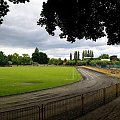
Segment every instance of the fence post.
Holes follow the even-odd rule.
[[[116,84],[116,97],[118,97],[118,84]]]
[[[39,114],[39,120],[41,120],[41,110],[42,110],[40,106],[38,104]]]
[[[39,120],[44,120],[44,109],[45,109],[43,104],[40,106],[38,106],[39,110]]]
[[[106,88],[103,88],[103,104],[106,104]]]
[[[82,103],[81,108],[82,106],[82,116],[84,113],[84,94],[82,94],[81,97]]]
[[[44,105],[42,103],[41,112],[41,120],[44,120]]]

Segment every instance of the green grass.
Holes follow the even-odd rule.
[[[77,68],[71,67],[34,67],[30,66],[28,67],[0,67],[0,96],[4,96],[9,95],[23,93],[28,92],[45,89],[63,85],[75,82],[80,80],[81,78],[81,76],[76,69]]]

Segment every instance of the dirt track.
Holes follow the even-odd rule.
[[[79,70],[85,77],[86,78],[82,81],[72,84],[65,86],[55,88],[41,91],[29,93],[18,95],[11,96],[5,97],[0,97],[0,111],[22,107],[24,107],[34,105],[38,105],[42,103],[47,103],[45,102],[51,101],[56,99],[60,99],[62,97],[70,96],[74,94],[81,94],[92,91],[117,83],[118,83],[118,79],[113,77],[108,76],[104,74],[93,71],[87,69],[81,68],[79,68]],[[92,120],[94,119],[89,119]]]

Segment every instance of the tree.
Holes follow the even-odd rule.
[[[46,53],[39,52],[38,48],[37,47],[32,55],[32,58],[33,62],[36,62],[40,64],[48,64],[49,59],[46,54]]]
[[[12,55],[12,62],[14,65],[18,65],[20,63],[19,58],[19,54],[15,53]]]
[[[84,53],[84,57],[87,57],[88,55],[87,50],[85,50]]]
[[[87,53],[87,57],[90,57],[90,51],[88,49]]]
[[[6,14],[7,15],[8,10],[9,11],[8,7],[9,7],[6,1],[1,0],[0,3],[0,24],[2,24],[3,18]]]
[[[39,59],[38,63],[41,64],[48,64],[49,59],[46,54],[47,53],[44,53],[40,52],[39,55]]]
[[[57,61],[57,65],[62,65],[63,63],[63,59],[62,61],[60,57]]]
[[[39,63],[39,52],[38,48],[35,48],[35,50],[33,54],[32,53],[32,58],[33,62],[35,62]]]
[[[82,59],[84,59],[85,55],[85,51],[83,49],[82,55]]]
[[[7,58],[8,61],[12,61],[12,55],[8,55]]]
[[[91,50],[90,57],[92,57],[93,59],[94,55],[93,50]]]
[[[21,56],[20,57],[18,53],[14,53],[13,55],[9,55],[7,56],[8,64],[9,62],[11,66],[11,64],[16,65],[28,65],[32,64],[32,61],[29,55],[28,54],[24,54]]]
[[[82,61],[79,60],[77,63],[78,67],[79,66],[87,65],[87,61],[84,60]]]
[[[3,66],[8,64],[7,58],[1,50],[0,52],[0,66]]]
[[[66,57],[63,61],[63,64],[66,64],[67,60]]]
[[[39,53],[39,49],[36,47],[35,49],[35,53]]]
[[[19,56],[18,59],[18,65],[25,65],[23,59],[25,58],[23,56]]]
[[[93,51],[91,50],[83,50],[82,57],[83,60],[85,57],[89,57],[93,58],[94,56]]]
[[[22,64],[25,65],[29,65],[33,62],[32,61],[29,55],[27,54],[23,54],[22,60]]]
[[[5,0],[0,0],[0,24],[2,24],[3,20],[3,16],[4,18],[5,14],[6,16],[9,11],[9,6]],[[26,1],[29,2],[29,0],[9,0],[9,2],[13,2],[15,4],[21,3],[25,3]]]
[[[49,60],[49,64],[52,65],[62,65],[63,64],[63,60],[60,59],[62,58],[54,59],[56,58],[52,58],[50,59]]]
[[[72,60],[72,53],[70,53],[70,60]]]
[[[75,51],[74,54],[74,59],[77,64],[78,54],[77,56],[77,51]]]
[[[95,66],[99,67],[97,66],[104,68],[106,68],[108,64],[109,66],[110,62],[111,61],[102,60],[104,61],[98,60],[91,60],[90,63],[91,66]]]
[[[68,60],[66,63],[66,65],[72,65],[72,66],[76,65],[76,61],[74,60],[70,61],[72,60]]]
[[[45,28],[47,32],[51,35],[54,35],[54,32],[56,28],[56,26],[58,26],[62,32],[60,35],[60,38],[67,38],[67,41],[71,42],[75,42],[77,38],[78,39],[83,39],[85,36],[85,39],[91,39],[95,41],[96,41],[96,39],[106,36],[104,30],[104,28],[107,34],[108,40],[107,44],[109,45],[120,44],[120,39],[119,41],[120,35],[120,10],[120,1],[118,0],[83,0],[85,1],[77,0],[49,0],[45,3],[44,1],[43,5],[43,9],[41,13],[41,16],[38,22],[38,25],[44,26],[43,25],[47,26]]]
[[[49,64],[52,65],[57,65],[57,59],[53,58],[52,58],[50,59],[49,60]]]
[[[77,56],[77,60],[80,60],[80,54],[78,50]]]
[[[119,41],[120,35],[120,9],[120,1],[118,0],[83,0],[85,1],[77,0],[48,0],[47,3],[43,2],[43,9],[41,13],[40,18],[37,23],[37,24],[43,26],[44,24],[46,30],[50,35],[54,35],[54,31],[56,30],[56,26],[58,26],[62,32],[60,35],[60,38],[67,38],[67,41],[71,42],[75,42],[77,38],[78,39],[83,39],[83,38],[87,39],[91,39],[95,41],[99,38],[106,36],[105,31],[107,34],[108,40],[107,44],[109,45],[120,44],[120,39]],[[0,24],[2,24],[3,18],[7,13],[9,11],[9,7],[5,1],[6,0],[1,0],[0,5]],[[30,0],[9,0],[9,1],[14,3],[15,4],[28,2]]]
[[[99,57],[99,59],[109,59],[110,58],[108,54],[101,54]]]

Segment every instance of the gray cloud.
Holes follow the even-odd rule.
[[[112,55],[115,54],[119,56],[120,58],[119,50],[120,52],[120,46],[107,46],[107,39],[106,37],[98,39],[96,42],[91,41],[93,40],[89,40],[81,39],[83,40],[78,40],[74,43],[70,43],[65,40],[67,39],[60,39],[59,36],[60,31],[57,29],[55,33],[57,34],[53,37],[54,36],[49,36],[47,32],[46,32],[44,28],[42,28],[36,24],[37,20],[39,19],[39,15],[42,8],[42,2],[47,0],[31,0],[31,2],[30,3],[14,5],[10,3],[10,11],[8,15],[4,18],[4,22],[3,25],[0,26],[0,44],[2,47],[13,48],[33,49],[36,47],[37,47],[44,52],[47,52],[49,56],[54,57],[60,57],[65,58],[65,57],[69,58],[69,53],[78,50],[79,50],[81,54],[83,50],[86,49],[90,49],[94,50],[95,56],[99,56],[100,54],[105,53]]]
[[[3,45],[13,47],[19,47],[26,48],[24,47],[30,48],[34,48],[34,47],[39,45],[40,43],[42,46],[43,42],[43,38],[46,39],[46,35],[45,37],[44,32],[40,31],[42,32],[34,31],[30,32],[26,33],[28,32],[24,32],[12,29],[7,28],[3,28],[3,30],[1,27],[0,32],[0,37],[1,35],[0,40],[1,45]]]

